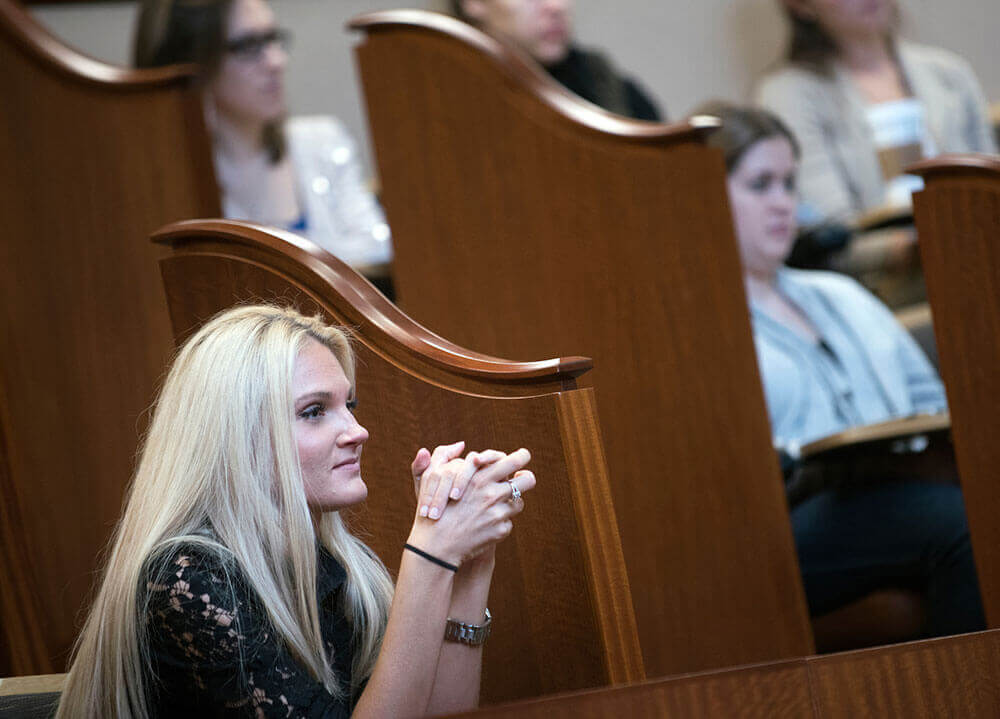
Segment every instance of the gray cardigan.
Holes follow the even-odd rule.
[[[754,338],[775,444],[795,452],[797,446],[857,425],[869,424],[919,413],[933,413],[946,409],[945,392],[936,372],[911,336],[901,327],[887,307],[855,281],[838,273],[784,269],[778,271],[778,289],[806,315],[821,337],[825,347],[812,342],[751,304]]]
[[[787,65],[766,76],[759,85],[755,94],[756,102],[783,118],[798,138],[802,151],[799,179],[801,199],[824,218],[849,222],[857,214],[882,205],[885,188],[870,128],[866,119],[865,102],[845,70],[835,65],[829,78],[800,67]],[[996,152],[983,93],[970,66],[961,58],[945,50],[899,41],[896,48],[902,70],[915,96],[925,106],[928,127],[939,152]]]

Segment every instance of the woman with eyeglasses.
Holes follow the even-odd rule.
[[[392,255],[390,232],[374,196],[365,188],[355,143],[338,120],[330,116],[286,118],[285,74],[289,33],[276,25],[273,12],[264,0],[142,0],[134,50],[136,66],[148,67],[191,62],[199,67],[207,121],[212,138],[216,173],[225,216],[290,229],[305,235],[349,264],[363,268],[388,262]]]

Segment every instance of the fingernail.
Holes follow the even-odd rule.
[[[436,519],[440,516],[440,512],[438,508],[434,507],[430,509],[429,516],[432,519]]]
[[[419,513],[421,517],[427,517],[428,515],[428,506],[424,505],[420,509]]]
[[[459,489],[455,488],[453,488],[450,493],[450,498],[456,500],[460,498],[460,493]]]

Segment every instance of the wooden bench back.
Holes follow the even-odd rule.
[[[521,53],[454,19],[421,11],[392,11],[362,16],[351,25],[365,34],[356,50],[386,209],[396,248],[394,273],[401,307],[427,327],[471,348],[508,356],[549,356],[582,351],[596,360],[593,373],[620,528],[642,634],[646,670],[652,676],[807,654],[813,647],[784,495],[760,383],[720,152],[705,146],[704,135],[717,121],[706,118],[674,126],[637,122],[612,115],[570,95]]]
[[[98,557],[119,514],[147,408],[172,350],[171,332],[149,232],[168,221],[220,213],[199,95],[187,70],[176,68],[136,71],[110,66],[78,54],[57,41],[12,0],[0,0],[0,217],[3,223],[0,262],[0,428],[3,439],[0,501],[6,514],[0,552],[6,574],[0,590],[4,639],[0,653],[0,673],[39,673],[61,670],[82,618]]]

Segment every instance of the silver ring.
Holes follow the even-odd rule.
[[[521,499],[521,492],[514,483],[513,479],[509,479],[505,481],[507,481],[511,488],[512,493],[509,500],[512,504]]]

